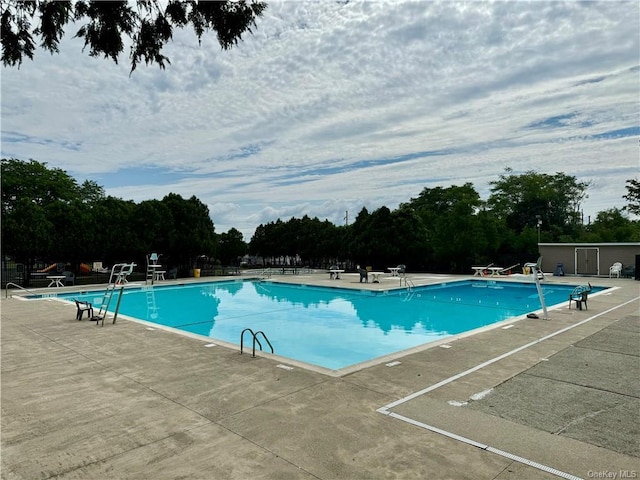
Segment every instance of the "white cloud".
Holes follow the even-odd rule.
[[[307,214],[343,224],[346,210],[353,219],[364,205],[370,210],[386,205],[391,209],[417,195],[423,188],[472,182],[485,199],[489,186],[508,166],[517,171],[563,172],[594,183],[584,207],[588,216],[611,206],[623,206],[624,180],[638,176],[640,6],[635,2],[300,2],[271,2],[257,28],[232,50],[222,51],[213,36],[203,38],[201,48],[191,31],[177,31],[166,53],[173,63],[164,70],[142,65],[130,76],[126,55],[116,64],[82,54],[79,39],[65,38],[59,56],[37,51],[35,61],[2,71],[2,157],[33,158],[64,169],[79,178],[96,178],[108,193],[137,201],[173,193],[197,197],[209,205],[218,233],[235,226],[248,240],[260,223]],[[148,167],[149,177],[132,167]]]

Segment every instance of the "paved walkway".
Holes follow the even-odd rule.
[[[550,320],[521,320],[397,358],[392,367],[380,363],[339,377],[301,368],[280,369],[281,361],[265,355],[255,359],[223,346],[208,347],[208,342],[121,319],[100,328],[87,321],[75,321],[75,307],[55,300],[27,301],[1,298],[2,479],[376,479],[495,479],[608,478],[640,477],[639,437],[640,319],[639,283],[628,279],[590,279],[591,283],[618,286],[614,291],[590,297],[589,310],[551,309]],[[277,280],[355,287],[359,279],[344,274],[339,281],[320,274],[273,277]],[[439,275],[415,275],[410,278],[416,285],[438,281]],[[399,280],[386,277],[381,283],[362,288],[387,288]],[[563,277],[548,282],[579,283],[579,279]]]

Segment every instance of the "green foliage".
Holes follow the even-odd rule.
[[[64,171],[56,168],[50,169],[43,163],[32,160],[25,162],[13,158],[1,160],[2,182],[2,198],[3,214],[15,208],[17,204],[26,199],[42,207],[55,202],[68,202],[81,198],[81,192],[75,180]]]
[[[242,233],[235,228],[231,228],[228,232],[220,234],[217,255],[223,265],[238,265],[239,258],[245,255],[248,251],[247,244],[244,242]]]
[[[12,158],[1,160],[2,182],[2,246],[4,254],[12,254],[17,260],[30,265],[32,259],[46,255],[57,242],[58,235],[56,227],[56,211],[64,209],[72,202],[81,199],[80,191],[75,180],[59,169],[48,169],[46,164],[31,160],[25,162]]]
[[[96,233],[97,259],[103,261],[106,266],[114,263],[118,263],[135,261],[140,264],[144,264],[141,260],[142,252],[138,251],[133,234],[133,224],[135,216],[135,203],[131,201],[124,201],[118,198],[110,196],[97,202],[93,208],[93,218],[97,220],[93,225]]]
[[[40,206],[26,198],[22,198],[13,204],[13,207],[10,212],[5,214],[3,207],[2,228],[2,246],[3,254],[13,256],[17,261],[30,265],[35,258],[46,256],[50,251],[54,229],[54,225],[47,217],[46,211]]]
[[[379,268],[386,268],[386,264],[393,259],[398,257],[399,250],[397,244],[394,240],[395,235],[394,222],[390,210],[386,207],[381,207],[373,212],[366,218],[359,241],[361,246],[360,256],[361,263]]]
[[[640,181],[637,179],[630,179],[626,181],[627,185],[625,187],[627,190],[627,194],[622,197],[628,201],[628,205],[624,207],[625,210],[634,215],[640,215]]]
[[[37,259],[46,263],[67,262],[76,267],[81,262],[101,261],[106,265],[132,261],[144,266],[147,253],[159,252],[167,268],[178,267],[184,275],[201,256],[214,257],[218,263],[232,265],[247,252],[261,256],[270,264],[279,263],[283,257],[298,258],[304,266],[325,267],[338,261],[352,267],[369,264],[378,270],[404,263],[410,271],[468,272],[470,265],[494,263],[508,265],[536,260],[539,234],[541,242],[619,242],[640,241],[640,222],[629,220],[624,209],[615,208],[599,212],[594,222],[586,226],[575,222],[573,214],[578,205],[575,198],[583,198],[587,185],[562,174],[547,176],[531,172],[519,176],[503,175],[495,184],[490,201],[485,204],[470,182],[461,186],[428,188],[393,211],[385,206],[371,212],[363,208],[350,226],[337,226],[329,221],[307,217],[278,220],[257,227],[248,247],[237,229],[217,235],[206,205],[194,196],[186,200],[173,192],[161,199],[136,203],[105,195],[102,187],[87,179],[80,185],[64,171],[33,160],[2,159],[2,252],[29,266]],[[567,185],[567,192],[551,192],[545,185]],[[542,228],[538,230],[535,215],[542,215]],[[511,193],[515,199],[509,203]]]
[[[195,260],[199,255],[210,256],[215,256],[216,240],[214,226],[209,214],[208,207],[194,196],[186,200],[177,194],[171,193],[163,198],[162,202],[168,209],[173,220],[169,234],[170,242],[169,248],[173,261],[183,268],[195,264]]]
[[[589,182],[578,182],[575,177],[560,173],[554,175],[542,174],[532,171],[519,175],[513,174],[511,169],[507,168],[505,174],[501,175],[497,181],[492,182],[491,194],[487,202],[488,207],[498,217],[504,220],[507,226],[517,232],[521,232],[525,227],[537,224],[538,218],[542,220],[542,225],[552,225],[567,229],[579,223],[581,206],[582,202],[586,197],[586,191],[589,186]]]
[[[134,230],[136,237],[136,245],[144,252],[162,252],[164,257],[171,251],[172,237],[176,231],[173,216],[171,211],[165,202],[158,200],[141,201],[137,206],[135,216],[132,220]]]
[[[393,266],[399,264],[410,264],[410,268],[416,269],[425,269],[431,250],[426,240],[428,236],[427,228],[423,220],[413,207],[400,207],[392,212],[394,233],[394,240],[397,246],[397,252],[395,257],[389,259],[387,266]]]
[[[258,226],[249,244],[249,251],[253,254],[263,257],[268,264],[279,264],[282,257],[301,257],[305,265],[324,265],[335,261],[337,257],[341,256],[344,249],[343,229],[326,220],[321,222],[318,218],[311,219],[306,215],[301,219],[293,218],[286,222],[279,220]]]
[[[593,223],[586,228],[589,235],[590,241],[605,242],[619,242],[640,241],[640,222],[632,222],[626,217],[621,209],[613,208],[598,213]]]
[[[489,242],[485,235],[484,229],[476,213],[484,205],[471,183],[467,183],[462,186],[438,187],[432,189],[426,188],[415,198],[400,207],[414,211],[421,220],[421,227],[425,233],[425,240],[430,251],[430,258],[419,267],[450,271],[459,271],[467,267],[469,263],[474,263],[477,256],[488,248]],[[409,260],[401,262],[407,264]]]
[[[96,202],[105,198],[105,192],[103,187],[98,185],[95,181],[89,180],[85,180],[80,187],[79,192],[81,200],[84,203],[92,204]]]
[[[186,200],[178,195],[170,194],[162,200],[143,201],[139,204],[113,197],[105,197],[103,188],[86,179],[80,187],[64,170],[47,168],[46,164],[31,160],[26,162],[15,159],[2,159],[2,239],[3,253],[30,267],[36,260],[47,263],[62,262],[71,264],[73,270],[82,262],[102,261],[106,265],[132,261],[144,266],[146,255],[153,251],[161,252],[167,260],[184,271],[193,265],[197,255],[214,255],[217,241],[208,208],[195,197]]]
[[[212,31],[216,33],[218,42],[223,49],[229,49],[239,41],[245,32],[250,32],[266,7],[265,3],[258,1],[244,1],[186,2],[171,0],[166,4],[157,0],[117,1],[36,1],[6,0],[1,3],[0,21],[2,50],[2,61],[5,66],[19,66],[25,56],[33,60],[35,49],[34,37],[39,38],[42,48],[52,53],[59,53],[59,43],[65,33],[65,28],[70,21],[82,24],[74,36],[84,39],[84,47],[89,49],[89,56],[111,58],[116,64],[126,42],[122,37],[128,37],[132,43],[130,54],[131,73],[142,60],[147,64],[157,63],[163,70],[170,61],[162,52],[165,45],[172,39],[174,26],[180,28],[191,24],[199,41],[205,33]],[[33,23],[39,26],[32,30]]]

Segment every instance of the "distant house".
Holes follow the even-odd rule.
[[[542,267],[543,272],[554,272],[558,264],[562,264],[564,273],[568,275],[608,276],[610,266],[617,262],[621,262],[625,268],[635,266],[638,271],[637,262],[640,262],[640,242],[625,242],[623,243],[539,243],[539,251],[543,258]]]

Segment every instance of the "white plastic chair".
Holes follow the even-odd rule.
[[[610,267],[609,274],[609,278],[611,278],[615,275],[616,278],[620,278],[620,276],[622,269],[622,263],[618,262],[616,262]]]

